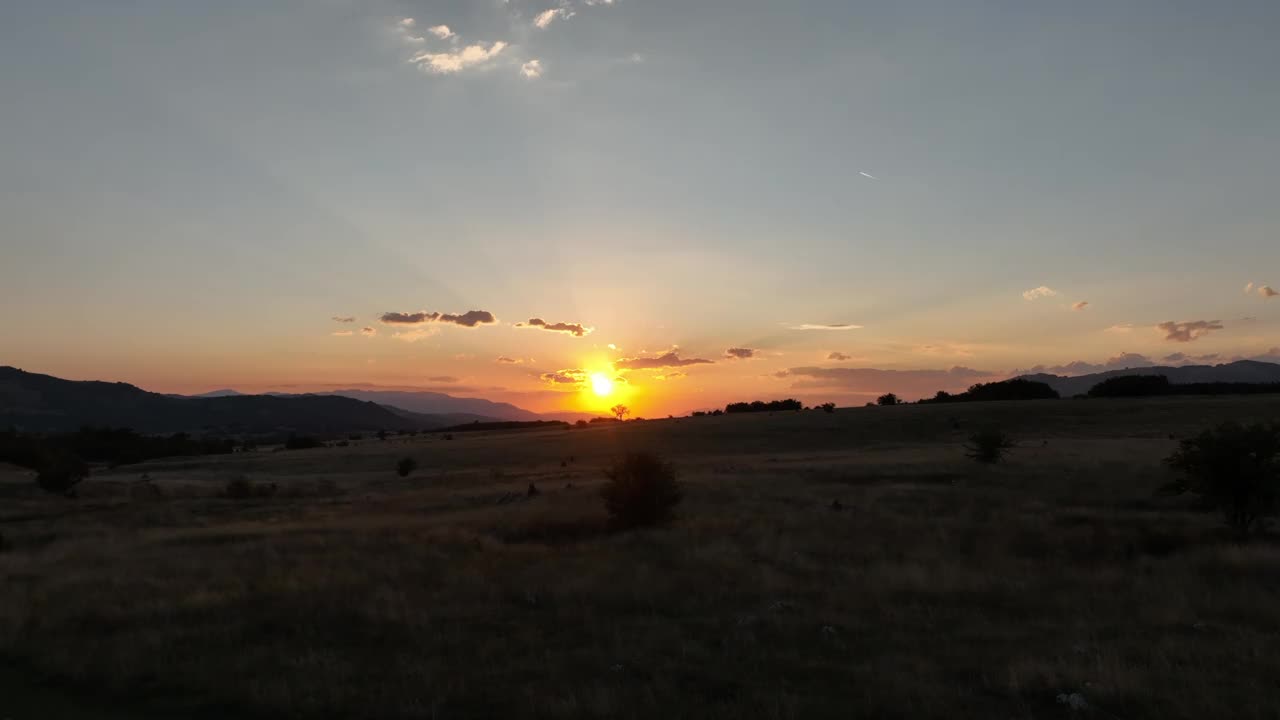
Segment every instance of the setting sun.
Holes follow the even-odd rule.
[[[614,389],[614,382],[606,375],[602,373],[595,373],[590,376],[592,390],[597,396],[604,397],[611,395]]]

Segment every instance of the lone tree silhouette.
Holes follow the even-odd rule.
[[[888,393],[877,398],[877,404],[881,406],[892,406],[900,404],[902,403],[894,393]]]
[[[617,417],[618,421],[622,421],[626,415],[630,414],[630,409],[624,405],[618,404],[611,408],[610,412]]]

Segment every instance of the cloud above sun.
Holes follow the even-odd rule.
[[[593,332],[593,328],[584,325],[580,323],[569,323],[563,322],[549,323],[540,318],[532,318],[526,322],[515,324],[519,328],[535,328],[553,332],[565,333],[578,337],[582,337]]]
[[[453,324],[469,328],[484,324],[492,324],[497,322],[496,318],[491,312],[479,310],[472,310],[462,314],[453,314],[421,311],[412,313],[390,312],[384,313],[380,319],[382,323],[390,325],[420,325],[426,323],[440,323]]]
[[[712,360],[696,358],[679,358],[677,351],[673,350],[659,356],[649,357],[624,358],[615,361],[614,366],[621,370],[634,370],[655,369],[675,367],[683,367],[702,364],[714,364]]]

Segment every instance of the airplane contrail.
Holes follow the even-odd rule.
[[[878,180],[878,178],[868,173],[859,171],[861,172],[859,174],[867,178],[874,180]]]

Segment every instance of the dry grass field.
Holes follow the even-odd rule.
[[[74,501],[41,494],[24,471],[0,470],[0,528],[9,543],[0,563],[0,717],[689,718],[1053,718],[1276,718],[1280,710],[1280,546],[1269,535],[1242,547],[1227,540],[1218,517],[1193,512],[1187,499],[1154,497],[1175,440],[1221,420],[1280,419],[1280,399],[1261,396],[914,406],[664,420],[576,429],[366,440],[353,447],[159,461],[93,474]],[[633,448],[656,451],[676,465],[687,496],[672,525],[653,530],[610,533],[598,494],[606,464]],[[961,444],[971,431],[990,425],[1002,427],[1020,443],[1006,464],[988,467],[966,460]],[[275,496],[234,501],[220,496],[228,481],[239,476],[278,487]],[[408,479],[395,475],[396,460],[408,455],[419,463]],[[1074,711],[1058,699],[1074,692],[1089,705]]]

